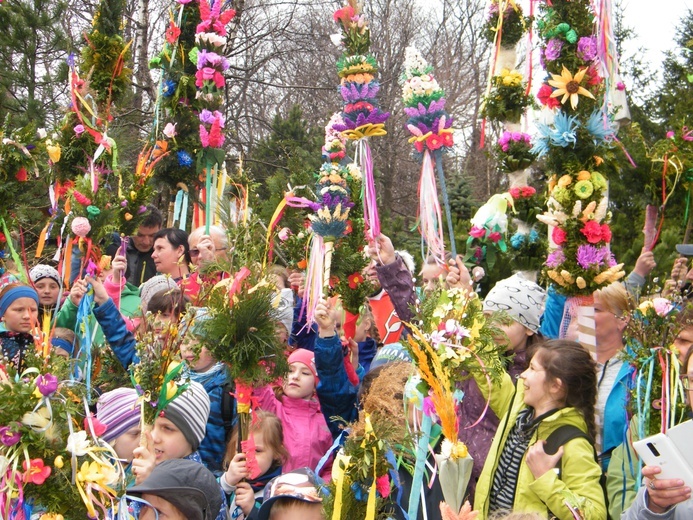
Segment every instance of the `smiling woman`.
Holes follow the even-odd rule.
[[[0,332],[0,345],[3,355],[8,358],[17,369],[22,371],[25,351],[34,343],[31,331],[37,322],[39,298],[34,288],[18,283],[6,285],[0,292],[0,319],[1,323]]]

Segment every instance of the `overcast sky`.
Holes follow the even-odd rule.
[[[647,55],[650,62],[656,69],[662,62],[663,58],[662,53],[667,50],[673,50],[675,46],[674,41],[675,29],[687,11],[693,8],[693,0],[621,0],[621,4],[625,9],[625,23],[635,31],[638,36],[638,42],[632,42],[627,45],[627,52],[635,52],[639,46],[647,49]]]

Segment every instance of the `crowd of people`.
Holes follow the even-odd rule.
[[[320,300],[314,312],[314,324],[307,326],[302,308],[304,273],[276,265],[269,270],[276,289],[277,338],[285,347],[290,371],[281,383],[253,388],[255,415],[249,433],[255,448],[252,462],[239,444],[234,388],[225,364],[214,358],[205,344],[205,288],[228,275],[203,269],[221,259],[234,247],[221,227],[200,228],[190,232],[164,227],[160,212],[153,207],[126,246],[117,242],[103,252],[112,256],[111,266],[95,274],[74,269],[69,291],[63,296],[61,276],[53,265],[39,264],[28,269],[30,284],[22,284],[10,270],[2,276],[0,294],[0,345],[7,362],[22,370],[27,352],[34,347],[33,331],[43,323],[54,322],[53,352],[72,359],[78,355],[77,316],[86,291],[93,287],[94,343],[110,350],[126,370],[137,362],[136,335],[146,324],[146,313],[153,313],[160,322],[179,319],[186,311],[196,317],[181,346],[180,359],[187,367],[190,386],[168,405],[142,443],[137,390],[127,386],[102,393],[96,404],[96,417],[106,428],[102,436],[113,448],[128,475],[128,491],[131,513],[142,518],[314,520],[324,517],[324,483],[332,478],[331,460],[344,436],[342,425],[357,420],[362,409],[382,408],[402,423],[401,452],[393,469],[399,476],[382,517],[407,518],[409,496],[418,497],[417,519],[443,519],[441,486],[432,454],[440,447],[440,431],[433,426],[427,448],[430,452],[420,493],[413,494],[416,439],[406,433],[412,418],[415,365],[402,343],[409,333],[413,304],[440,285],[474,291],[474,283],[459,257],[442,266],[428,261],[418,273],[410,256],[382,235],[367,247],[372,261],[364,273],[377,288],[364,302],[353,335],[344,337],[343,314],[337,300]],[[506,315],[498,340],[509,355],[504,375],[490,391],[482,370],[457,385],[464,396],[457,411],[460,435],[474,461],[466,496],[476,512],[459,518],[576,518],[567,496],[576,498],[584,519],[688,519],[693,511],[691,491],[682,481],[657,478],[661,468],[645,466],[639,483],[626,404],[634,368],[622,357],[625,330],[634,293],[640,291],[656,262],[651,252],[644,252],[624,283],[616,282],[594,293],[596,352],[594,357],[578,342],[575,314],[560,295],[518,274],[497,283],[483,300],[484,312]],[[691,399],[693,326],[687,322],[673,342],[682,360],[682,379]],[[693,272],[684,256],[675,263],[667,290],[687,292]],[[680,320],[690,320],[690,311],[683,309]],[[378,393],[389,399],[367,399]]]

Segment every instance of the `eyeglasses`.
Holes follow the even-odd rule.
[[[692,389],[693,385],[690,380],[693,380],[693,375],[685,374],[679,375],[683,388],[687,391]]]
[[[199,256],[200,252],[198,249],[193,249],[189,250],[190,257],[195,257]],[[229,248],[223,247],[225,248],[219,248],[214,251],[224,251],[228,249]]]

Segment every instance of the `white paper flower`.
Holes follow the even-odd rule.
[[[39,139],[43,139],[47,137],[47,133],[45,129],[44,128],[40,128],[37,130],[37,134],[39,138]]]
[[[70,434],[67,440],[66,447],[67,451],[68,451],[76,456],[82,456],[86,455],[88,451],[90,446],[90,442],[87,438],[87,431],[78,431]]]

